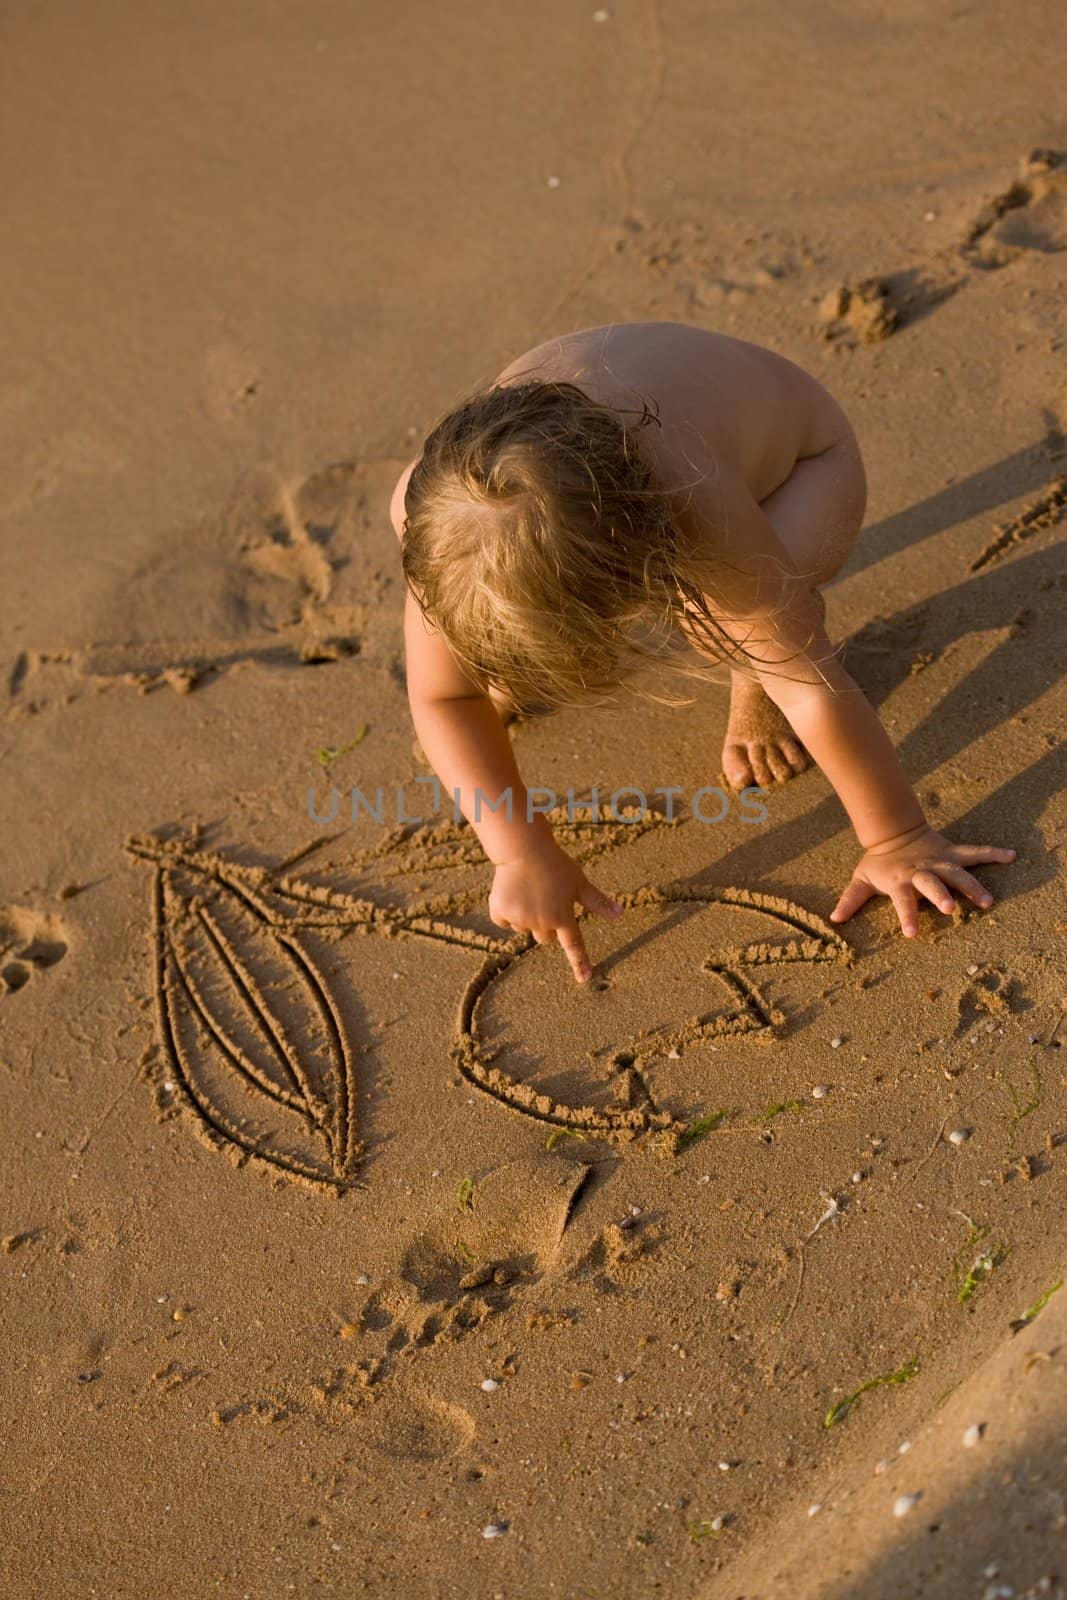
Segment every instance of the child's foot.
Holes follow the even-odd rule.
[[[723,772],[730,785],[738,790],[753,786],[768,787],[777,782],[784,782],[805,770],[812,763],[784,716],[756,681],[736,674],[731,676],[731,697],[728,726],[722,754]]]

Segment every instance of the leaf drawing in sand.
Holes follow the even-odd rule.
[[[130,852],[154,862],[155,981],[162,1057],[156,1076],[162,1103],[188,1108],[209,1143],[226,1147],[239,1159],[253,1159],[298,1180],[342,1192],[353,1185],[362,1154],[355,1117],[357,1099],[353,1053],[330,989],[298,933],[270,906],[254,885],[254,874],[197,851],[149,838],[128,841]]]
[[[286,869],[306,851],[274,867],[244,865],[189,843],[138,836],[126,841],[129,852],[154,864],[155,980],[163,1061],[158,1077],[163,1105],[187,1107],[207,1140],[301,1180],[338,1191],[353,1188],[363,1151],[356,1129],[357,1088],[353,1052],[336,1002],[307,941],[337,939],[352,931],[413,938],[481,954],[483,961],[461,996],[451,1056],[465,1080],[498,1104],[548,1124],[553,1142],[567,1134],[627,1140],[654,1132],[677,1150],[718,1124],[726,1112],[682,1119],[658,1104],[647,1074],[649,1067],[698,1046],[733,1037],[772,1038],[784,1019],[748,974],[755,967],[784,963],[851,962],[852,952],[836,930],[803,908],[783,899],[737,888],[647,887],[618,897],[624,906],[660,925],[663,935],[688,918],[754,916],[764,929],[763,941],[729,948],[714,937],[694,967],[675,965],[687,997],[717,991],[726,1004],[627,1033],[606,1063],[608,1103],[581,1103],[566,1093],[547,1093],[497,1063],[498,1051],[483,1048],[483,1002],[540,947],[527,932],[504,938],[457,921],[481,895],[465,889],[436,901],[393,905],[292,877]]]

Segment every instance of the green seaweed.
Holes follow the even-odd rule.
[[[473,1180],[468,1177],[460,1180],[455,1193],[455,1201],[457,1208],[462,1214],[471,1210],[474,1185]]]
[[[753,1121],[762,1124],[770,1121],[787,1111],[801,1111],[805,1109],[804,1105],[798,1099],[788,1099],[771,1105],[755,1115]]]
[[[882,1386],[903,1384],[918,1374],[920,1367],[918,1356],[913,1356],[895,1371],[869,1379],[850,1394],[830,1408],[823,1420],[823,1426],[828,1429],[837,1425],[866,1392]]]
[[[680,1154],[691,1145],[718,1127],[727,1114],[727,1110],[723,1108],[715,1112],[707,1113],[696,1118],[677,1134],[675,1141],[675,1153]]]
[[[986,1282],[996,1268],[1000,1265],[1007,1255],[1007,1247],[998,1243],[992,1245],[977,1256],[964,1277],[957,1291],[957,1299],[960,1305],[966,1305],[979,1287]]]
[[[1052,1296],[1064,1287],[1065,1279],[1060,1279],[1043,1293],[1040,1297],[1017,1318],[1012,1321],[1010,1326],[1013,1333],[1019,1331],[1037,1317],[1048,1303]]]
[[[560,1142],[564,1139],[575,1137],[571,1130],[563,1127],[556,1127],[550,1132],[545,1141],[545,1147],[546,1151],[551,1151]]]
[[[689,1538],[694,1543],[698,1543],[709,1537],[715,1537],[721,1532],[722,1526],[721,1521],[718,1527],[714,1525],[720,1519],[705,1519],[693,1522],[689,1526]]]
[[[362,742],[369,730],[369,725],[362,724],[353,739],[338,747],[321,747],[317,752],[317,759],[322,766],[328,767],[331,761],[349,752]]]
[[[1033,1084],[1033,1091],[1030,1099],[1024,1105],[1013,1082],[1007,1078],[1002,1079],[1012,1101],[1013,1113],[1010,1126],[1012,1131],[1039,1106],[1041,1100],[1042,1080],[1036,1057],[1031,1057],[1026,1064]]]
[[[468,1263],[473,1263],[475,1258],[473,1253],[463,1241],[457,1241],[456,1246],[457,1251],[461,1254]]]

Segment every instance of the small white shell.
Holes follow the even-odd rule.
[[[489,1393],[495,1392],[499,1389],[500,1385],[498,1381],[492,1378],[487,1378],[482,1381],[480,1386],[483,1391]]]
[[[807,1512],[808,1516],[812,1517],[818,1514],[822,1509],[822,1504],[817,1502],[810,1505]]]
[[[830,1092],[828,1085],[822,1084],[817,1084],[812,1088],[811,1093],[813,1099],[819,1100],[825,1098]]]
[[[974,976],[978,973],[979,967],[977,963],[972,963],[967,966],[967,975]]]
[[[971,1136],[972,1130],[969,1128],[962,1127],[951,1130],[947,1136],[948,1142],[957,1148],[961,1147]]]
[[[912,1442],[909,1440],[905,1440],[898,1446],[898,1454],[903,1455],[910,1451],[912,1447]]]
[[[557,176],[551,176],[546,180],[548,188],[553,189],[560,187],[561,179]]]
[[[984,1434],[985,1428],[985,1423],[978,1423],[970,1426],[965,1430],[962,1436],[962,1442],[964,1447],[971,1448],[977,1445],[981,1440]]]
[[[712,1531],[716,1532],[721,1531],[725,1524],[725,1518],[720,1515],[712,1519],[710,1524]]]
[[[504,1523],[490,1523],[482,1529],[482,1537],[485,1539],[494,1539],[504,1536],[508,1530],[508,1524]]]
[[[920,1492],[898,1496],[893,1505],[893,1515],[897,1518],[902,1518],[912,1511],[922,1497]]]
[[[830,1044],[831,1048],[836,1049],[840,1048],[844,1044],[844,1039],[840,1036],[836,1036],[831,1039]]]

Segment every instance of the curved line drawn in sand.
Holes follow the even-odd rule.
[[[509,951],[488,954],[463,995],[452,1055],[463,1078],[509,1108],[555,1127],[596,1136],[627,1140],[647,1131],[659,1132],[672,1146],[689,1125],[658,1107],[641,1071],[647,1061],[701,1040],[745,1034],[769,1040],[786,1019],[771,1007],[744,969],[779,962],[851,962],[853,953],[840,934],[822,919],[785,899],[739,888],[705,889],[681,885],[666,887],[647,887],[615,897],[626,908],[684,904],[728,905],[781,923],[790,935],[780,943],[761,942],[713,953],[705,959],[702,970],[714,976],[736,1005],[731,1011],[694,1016],[671,1031],[657,1030],[632,1042],[613,1056],[627,1084],[629,1106],[602,1108],[563,1104],[515,1079],[486,1059],[479,1043],[478,1005],[494,981],[520,957],[538,948],[531,935],[515,941]]]
[[[1057,523],[1067,508],[1067,473],[1056,477],[1045,492],[1031,501],[1011,520],[994,528],[992,540],[971,564],[970,571],[975,572],[981,571],[1019,544],[1038,532]]]
[[[251,1159],[301,1182],[342,1193],[354,1187],[364,1150],[357,1134],[357,1057],[330,986],[301,938],[303,931],[335,939],[353,931],[418,937],[483,953],[483,962],[462,995],[450,1054],[462,1077],[496,1103],[557,1129],[626,1141],[653,1131],[673,1145],[688,1125],[657,1105],[641,1070],[648,1060],[702,1040],[743,1034],[769,1039],[784,1020],[768,1003],[746,969],[779,962],[852,961],[852,950],[832,926],[789,900],[739,888],[647,887],[617,897],[626,908],[727,905],[782,925],[785,939],[712,952],[701,964],[733,1003],[729,1010],[692,1016],[677,1027],[640,1036],[613,1056],[625,1104],[602,1108],[560,1103],[487,1061],[479,1040],[478,1006],[496,978],[539,946],[529,933],[500,938],[452,920],[482,896],[470,890],[400,908],[282,875],[279,868],[247,866],[181,841],[135,835],[125,843],[131,855],[154,863],[155,986],[161,1051],[146,1067],[163,1111],[188,1110],[208,1144],[225,1148],[239,1164]]]
[[[264,900],[265,870],[241,868],[223,858],[150,838],[128,839],[127,850],[156,864],[153,898],[156,998],[162,1059],[151,1070],[163,1109],[188,1108],[209,1145],[227,1147],[237,1160],[252,1159],[305,1182],[342,1191],[352,1186],[363,1150],[357,1138],[355,1060],[341,1017],[322,974],[290,925]],[[272,1127],[262,1127],[263,1110],[272,1110]]]

